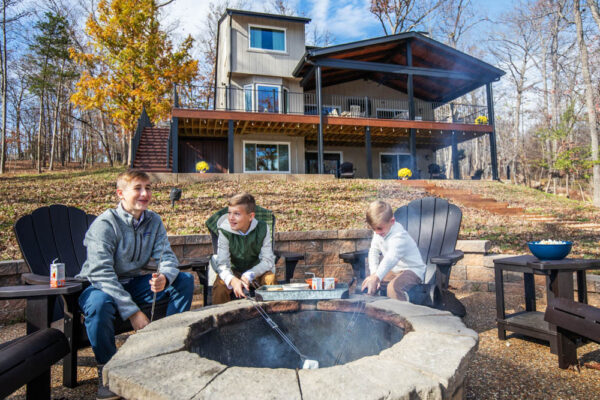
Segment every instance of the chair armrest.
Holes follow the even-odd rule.
[[[45,275],[41,275],[32,273],[22,273],[21,278],[26,284],[31,285],[50,285],[50,277]],[[64,280],[67,282],[78,283],[86,283],[88,280],[79,278],[72,277],[68,277]]]
[[[360,259],[361,258],[367,258],[369,249],[362,249],[364,250],[359,250],[351,252],[341,253],[340,252],[339,257],[343,260],[348,263],[352,263],[352,262]]]
[[[0,298],[5,299],[12,299],[27,298],[45,296],[62,295],[75,294],[79,292],[83,289],[83,285],[81,283],[69,282],[62,287],[56,288],[51,288],[48,284],[36,285],[30,285],[8,286],[0,287]]]
[[[304,254],[294,252],[290,252],[284,251],[276,250],[275,249],[274,254],[277,258],[284,258],[288,261],[297,261],[302,260],[305,258]]]
[[[454,252],[433,257],[430,258],[430,262],[437,265],[452,265],[463,258],[464,258],[464,253],[459,250],[455,250]]]

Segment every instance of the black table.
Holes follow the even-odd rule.
[[[558,345],[561,335],[557,331],[556,326],[544,321],[544,313],[536,310],[535,286],[534,275],[542,275],[546,276],[547,301],[557,297],[573,299],[574,288],[573,281],[573,272],[577,275],[578,302],[587,303],[586,270],[600,269],[600,259],[576,259],[570,258],[554,261],[541,261],[531,255],[522,255],[494,260],[498,338],[506,341],[506,331],[510,331],[539,339],[549,341],[552,354],[557,354],[559,358],[559,365],[562,369],[567,365],[576,363],[577,359],[576,351],[559,352]],[[510,271],[524,274],[525,311],[515,313],[507,315],[505,311],[503,271]]]

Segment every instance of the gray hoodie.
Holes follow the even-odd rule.
[[[158,261],[160,258],[159,272],[167,277],[167,286],[175,280],[179,272],[178,267],[179,263],[170,246],[165,228],[159,215],[146,209],[139,224],[134,228],[133,216],[124,210],[120,204],[114,209],[108,209],[95,219],[86,234],[84,241],[87,251],[87,258],[78,277],[87,279],[92,286],[103,291],[114,299],[122,319],[125,320],[138,311],[138,307],[122,284],[132,277],[142,275],[141,268],[145,266],[151,258]]]

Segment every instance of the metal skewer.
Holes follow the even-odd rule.
[[[158,292],[154,291],[153,296],[153,298],[151,310],[151,315],[150,322],[154,321],[153,320],[157,295],[157,293]],[[165,245],[163,241],[163,245],[159,259],[157,268],[157,272],[158,272],[158,268],[160,268],[160,262],[161,264],[163,254],[166,246]]]

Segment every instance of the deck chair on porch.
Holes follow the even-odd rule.
[[[427,271],[423,285],[416,289],[419,293],[414,294],[425,299],[424,304],[435,308],[447,310],[458,316],[462,316],[466,314],[464,307],[448,290],[448,284],[452,266],[465,256],[463,252],[455,249],[463,213],[458,207],[441,198],[428,197],[421,199],[415,200],[397,209],[394,213],[395,220],[403,226],[415,241],[427,266]],[[351,264],[356,275],[363,279],[366,275],[366,264],[365,260],[368,254],[368,249],[340,254],[340,258]]]
[[[64,263],[67,282],[80,282],[83,290],[88,285],[87,281],[80,281],[74,278],[80,271],[87,256],[83,242],[87,230],[96,217],[77,208],[60,205],[52,205],[48,207],[42,207],[18,219],[14,226],[14,231],[23,256],[31,272],[22,275],[23,281],[30,285],[49,285],[49,266],[55,258]],[[78,304],[79,292],[63,295],[55,302],[43,302],[27,299],[27,316],[28,334],[31,330],[47,328],[50,323],[63,318],[64,332],[70,345],[70,351],[63,361],[63,384],[68,387],[75,387],[77,383],[77,350],[89,346],[89,343]],[[165,298],[156,303],[154,319],[165,317],[169,298]],[[119,334],[133,330],[129,321],[123,321],[118,317],[115,322],[115,333]],[[151,305],[143,305],[140,309],[150,317]]]
[[[282,257],[285,261],[285,282],[289,282],[293,276],[296,266],[299,261],[304,259],[304,255],[299,253],[275,250],[275,232],[276,218],[272,211],[256,205],[255,210],[255,218],[260,221],[267,223],[271,233],[272,244],[275,257],[275,265]],[[213,249],[213,254],[217,254],[218,244],[218,231],[217,224],[220,218],[228,213],[228,207],[225,207],[212,215],[205,223],[210,233]],[[209,283],[207,287],[205,299],[205,304],[209,304],[212,299],[211,295],[213,282],[216,277],[213,270],[209,266],[209,273],[212,277],[208,279]]]

